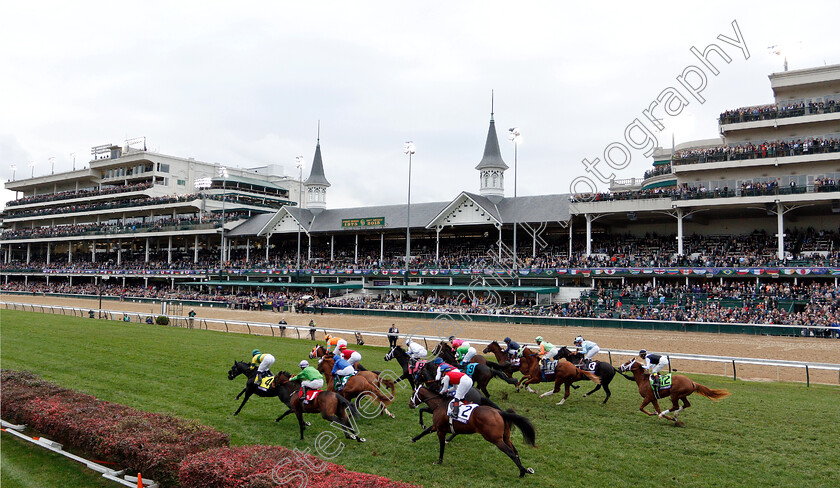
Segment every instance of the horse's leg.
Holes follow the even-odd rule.
[[[445,440],[446,436],[446,432],[442,430],[437,430],[438,435],[440,448],[439,449],[439,459],[432,464],[442,465],[443,461],[444,452],[446,444]]]
[[[248,387],[247,384],[246,387],[234,398],[237,400],[247,391]]]
[[[601,388],[601,385],[599,383],[594,389],[582,395],[582,398],[586,398],[589,395],[597,391]]]
[[[250,397],[253,393],[253,390],[250,390],[246,387],[247,392],[239,407],[234,414],[234,416],[238,415]]]
[[[657,411],[656,413],[652,413],[651,413],[646,410],[646,406],[652,402],[651,398],[645,397],[644,398],[643,403],[640,405],[639,410],[649,416],[656,415],[658,412],[658,406],[654,406],[654,407]]]
[[[603,388],[606,394],[606,396],[602,404],[606,404],[609,399],[611,395],[611,392],[609,388],[609,383],[605,384],[602,384]]]
[[[434,430],[434,426],[430,426],[424,430],[419,434],[416,436],[412,438],[410,442],[414,443],[415,442],[421,438],[428,434]]]
[[[490,395],[487,389],[487,385],[488,385],[492,375],[490,375],[487,377],[482,379],[479,385],[479,389],[481,390],[485,397],[490,398]]]
[[[446,442],[447,444],[451,442],[452,442],[457,435],[458,434],[452,433],[447,437]]]
[[[662,411],[659,405],[657,400],[654,398],[652,402],[659,418],[664,418],[668,420],[673,420],[673,418],[667,415],[669,412],[669,410]]]
[[[302,406],[298,406],[295,410],[295,414],[297,418],[299,424],[300,434],[300,439],[303,440],[304,438],[304,422],[303,417]]]
[[[556,403],[556,405],[563,405],[570,394],[570,386],[572,385],[571,380],[570,380],[565,383],[565,390],[563,399],[561,399],[561,401]],[[557,387],[554,388],[557,389]]]

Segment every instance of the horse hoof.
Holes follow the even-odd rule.
[[[526,471],[529,474],[534,474],[535,472],[533,468],[527,468]]]
[[[674,425],[676,427],[684,427],[685,425],[685,423],[681,421],[677,420]]]
[[[587,394],[583,394],[582,397],[582,398],[586,398],[587,396]]]
[[[304,425],[308,427],[311,426],[311,423],[307,421],[303,423],[305,424]]]
[[[361,443],[365,443],[366,441],[366,439],[364,438],[359,437],[358,439],[357,437],[357,441]]]
[[[442,465],[442,461],[440,460],[438,460],[433,462],[433,465]]]

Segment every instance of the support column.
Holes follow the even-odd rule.
[[[149,239],[150,238],[146,237],[145,242],[145,263],[148,263],[149,261],[150,256]]]
[[[592,214],[585,214],[586,222],[586,257],[589,257],[591,254],[591,247],[592,241],[591,232]]]
[[[330,261],[334,261],[334,235],[331,235],[330,250]]]
[[[678,252],[678,256],[683,257],[684,253],[683,221],[684,215],[682,208],[676,209],[677,227],[677,236]]]
[[[31,243],[27,243],[26,261],[26,265],[30,263],[31,253]]]
[[[121,242],[119,239],[117,242],[117,265],[120,266],[121,264],[121,255],[122,249]]]
[[[381,266],[383,262],[384,264],[384,232],[380,234],[380,264]]]
[[[532,252],[532,259],[535,259],[536,257],[536,246],[537,248],[536,239],[536,234],[537,232],[535,228],[534,231],[532,235],[533,241],[532,240],[533,245]]]
[[[266,266],[268,267],[269,265],[269,246],[270,242],[271,234],[267,234],[266,238],[265,255]]]
[[[167,263],[171,265],[172,259],[172,237],[171,234],[168,238],[167,259]]]
[[[197,234],[194,237],[194,264],[197,264],[198,258],[198,250],[199,238]]]
[[[72,262],[72,241],[67,241],[68,243],[68,255],[67,260],[68,264],[71,264]]]
[[[439,225],[436,228],[436,260],[435,258],[436,267],[440,268],[439,259],[439,245],[440,233],[441,229]]]
[[[573,259],[572,258],[573,246],[573,217],[570,216],[568,229],[569,227],[569,260]]]
[[[92,241],[91,242],[91,248],[92,260],[91,258],[92,263],[96,263],[95,262],[96,241],[94,240]]]
[[[246,239],[246,263],[249,263],[250,261],[250,239]]]
[[[49,266],[51,259],[51,246],[49,242],[47,243],[46,244],[46,262]]]
[[[784,246],[784,207],[782,203],[777,201],[776,204],[776,208],[778,227],[778,231],[777,235],[778,241],[778,259],[783,261],[785,257]]]
[[[307,234],[308,239],[308,243],[307,258],[310,262],[312,258],[311,253],[311,234]]]
[[[358,248],[359,234],[357,233],[355,234],[354,255],[354,264],[358,264]]]
[[[500,224],[499,226],[499,239],[498,243],[499,247],[498,256],[499,263],[503,262],[502,261],[502,228]]]

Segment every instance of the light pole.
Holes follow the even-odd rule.
[[[75,159],[76,154],[74,153],[70,153],[70,155],[73,159],[73,164],[72,168],[74,172],[75,171],[76,157]]]
[[[203,216],[206,209],[206,192],[204,191],[212,186],[212,179],[209,177],[202,178],[197,178],[194,183],[195,189],[199,190],[201,194],[202,198],[202,202],[201,215]]]
[[[517,218],[517,208],[518,204],[517,199],[517,181],[518,145],[521,140],[521,134],[518,127],[509,128],[509,140],[514,143],[515,154],[514,163],[514,193],[513,216],[513,265],[518,268],[517,251],[517,229],[518,225]]]
[[[48,160],[51,166],[51,174],[54,174],[54,169],[55,157],[49,157]]]
[[[29,164],[29,165],[31,169],[31,178],[34,178],[34,168],[36,164],[34,161],[31,161]]]
[[[410,252],[410,199],[411,177],[411,170],[412,156],[416,151],[416,147],[412,140],[404,143],[404,153],[409,156],[408,175],[407,207],[406,230],[406,245],[405,268],[406,273],[404,277],[407,282],[409,272]]]
[[[223,180],[222,208],[221,217],[221,234],[220,257],[220,275],[223,268],[224,268],[225,254],[225,210],[226,188],[226,180],[229,176],[228,169],[222,165],[219,169],[219,175]]]
[[[304,156],[299,156],[294,159],[296,159],[296,166],[299,170],[299,187],[298,202],[299,214],[297,220],[298,220],[297,243],[297,247],[296,268],[299,278],[300,266],[300,256],[301,238],[300,209],[302,209],[303,198],[302,191],[302,171],[304,164]]]
[[[11,163],[10,168],[13,172],[12,181],[14,181],[17,168],[17,166],[16,164],[12,164]]]

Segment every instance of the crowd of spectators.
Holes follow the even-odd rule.
[[[120,200],[113,200],[61,206],[57,207],[17,210],[5,211],[5,218],[17,218],[30,217],[44,215],[54,215],[70,213],[126,208],[142,206],[158,205],[191,201],[199,198],[199,194],[190,194],[188,195],[174,195],[154,197],[142,197]]]
[[[116,186],[104,187],[97,189],[84,189],[43,194],[25,197],[10,201],[5,204],[9,207],[21,205],[59,200],[81,198],[87,198],[95,196],[145,190],[153,186],[153,182],[144,182],[136,184]]]
[[[672,161],[674,165],[768,158],[835,152],[840,151],[840,139],[833,137],[813,138],[790,140],[767,141],[760,143],[751,143],[722,145],[700,149],[688,149],[676,151],[673,155]]]
[[[746,122],[762,120],[772,120],[778,118],[797,117],[797,116],[832,113],[840,110],[840,105],[834,99],[824,101],[815,101],[811,100],[781,104],[757,105],[759,106],[744,107],[732,110],[728,110],[720,114],[719,123],[726,124]]]

